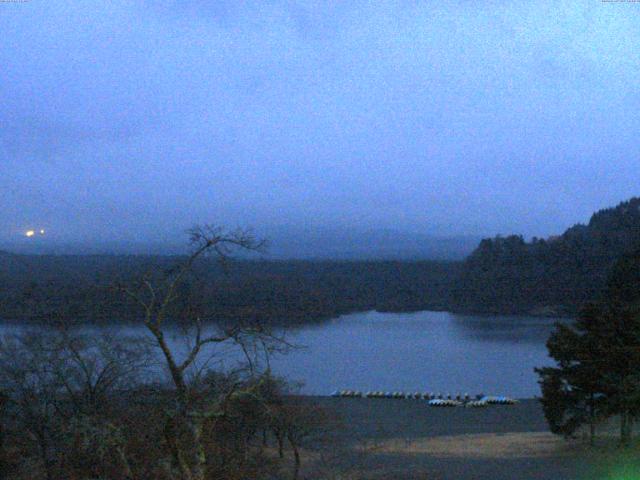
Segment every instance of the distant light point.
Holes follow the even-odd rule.
[[[44,236],[46,232],[45,233],[45,229],[33,230],[35,229],[29,229],[31,230],[27,230],[24,235],[29,238],[31,238],[37,235],[38,233],[40,236]]]

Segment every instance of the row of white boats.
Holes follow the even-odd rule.
[[[511,405],[517,403],[517,400],[504,396],[489,396],[481,394],[471,398],[468,394],[451,396],[450,394],[444,395],[440,394],[415,392],[414,393],[373,391],[364,392],[349,390],[340,390],[332,393],[332,397],[359,398],[407,399],[426,400],[428,405],[439,407],[455,407],[459,406],[472,407],[483,407],[491,405]]]

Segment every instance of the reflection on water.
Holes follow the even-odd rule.
[[[483,316],[459,315],[451,314],[453,325],[459,329],[459,335],[467,337],[471,340],[502,343],[511,342],[520,344],[525,343],[530,343],[538,345],[543,344],[547,341],[551,326],[558,322],[563,323],[571,322],[567,319],[554,319],[535,317],[511,316]]]
[[[533,371],[534,367],[549,364],[545,343],[555,323],[554,319],[523,317],[483,317],[426,311],[413,313],[388,313],[366,312],[347,315],[322,323],[303,327],[290,331],[287,335],[289,341],[304,347],[287,355],[273,358],[271,364],[274,373],[303,383],[302,392],[309,394],[327,394],[337,389],[376,390],[428,391],[445,394],[470,393],[504,394],[519,397],[530,397],[538,394],[537,378]],[[212,365],[230,368],[240,357],[230,350],[220,353]],[[144,333],[144,328],[138,324],[106,328],[123,336]],[[18,332],[22,328],[11,323],[0,325],[0,333]],[[169,337],[176,347],[186,348],[177,332]],[[86,327],[92,334],[101,327]]]
[[[366,312],[343,316],[319,326],[301,328],[290,335],[290,341],[309,346],[306,352],[294,352],[285,357],[274,360],[274,371],[288,377],[303,380],[305,393],[325,394],[336,389],[427,391],[446,393],[491,393],[525,397],[537,395],[539,391],[533,367],[549,364],[545,343],[554,326],[556,319],[525,317],[484,317],[456,315],[444,312],[389,313]]]

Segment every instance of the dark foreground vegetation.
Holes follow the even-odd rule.
[[[0,346],[0,471],[5,479],[151,479],[184,480],[268,478],[297,478],[302,462],[299,450],[308,436],[317,439],[324,423],[322,412],[312,405],[294,403],[283,396],[284,387],[269,375],[268,356],[286,352],[288,345],[261,323],[239,319],[231,325],[210,324],[208,302],[199,302],[198,264],[209,254],[223,262],[233,250],[259,250],[261,243],[245,232],[228,232],[219,228],[203,227],[191,231],[192,253],[168,271],[152,269],[145,274],[113,288],[148,334],[141,338],[98,338],[77,334],[69,324],[74,315],[60,308],[58,331],[48,334],[42,332],[2,338]],[[212,356],[229,354],[231,348],[243,353],[245,360],[233,371],[211,369]],[[167,325],[182,325],[186,348],[180,349],[168,341]],[[292,469],[284,470],[285,447],[293,452]],[[160,364],[153,364],[151,350],[160,353]]]
[[[150,378],[145,345],[138,339],[91,338],[67,332],[5,338],[0,345],[0,375],[2,391],[0,403],[0,479],[127,479],[201,480],[205,479],[296,478],[301,467],[300,449],[322,441],[328,418],[323,409],[285,395],[285,385],[264,372],[260,374],[247,368],[231,372],[200,371],[181,386],[164,381],[162,375]]]
[[[550,355],[557,363],[557,367],[539,368],[545,413],[552,431],[570,437],[588,425],[590,438],[594,442],[597,425],[615,415],[619,418],[620,440],[625,446],[631,442],[633,424],[640,414],[640,250],[620,258],[613,269],[602,299],[586,304],[574,325],[559,325],[547,343]]]

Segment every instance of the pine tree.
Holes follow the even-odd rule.
[[[613,415],[618,415],[620,419],[620,439],[622,444],[628,444],[631,438],[633,420],[640,414],[640,250],[633,254],[622,257],[613,267],[602,302],[587,305],[573,325],[558,325],[546,344],[550,355],[556,362],[556,367],[535,369],[540,377],[543,409],[552,432],[571,437],[583,425],[590,425],[590,437],[593,442],[596,422]]]
[[[594,442],[596,424],[608,413],[599,374],[594,373],[600,371],[602,356],[598,349],[593,329],[595,316],[594,306],[588,306],[583,312],[581,316],[573,326],[559,324],[547,343],[550,356],[557,361],[557,367],[548,367],[536,369],[541,378],[542,400],[544,413],[552,432],[569,437],[574,435],[583,425],[589,425],[590,443]]]

